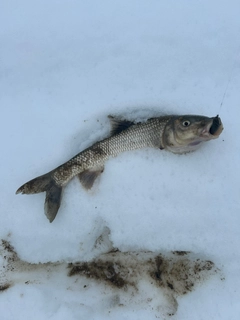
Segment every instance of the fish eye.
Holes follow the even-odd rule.
[[[184,120],[182,123],[183,126],[186,127],[187,127],[191,124],[189,120]]]

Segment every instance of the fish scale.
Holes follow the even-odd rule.
[[[150,147],[155,148],[160,148],[161,144],[161,138],[165,125],[169,118],[166,118],[165,121],[161,121],[157,118],[153,119],[149,119],[146,123],[136,124],[118,134],[118,135],[110,137],[102,141],[98,142],[91,147],[81,152],[77,155],[61,166],[54,172],[52,176],[57,185],[65,185],[76,175],[93,167],[103,166],[106,160],[112,157],[114,157],[123,152],[133,150]]]

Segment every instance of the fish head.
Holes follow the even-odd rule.
[[[215,117],[210,118],[208,117],[196,115],[185,115],[181,116],[173,116],[167,123],[163,135],[163,142],[164,148],[174,153],[180,154],[190,152],[196,150],[203,142],[218,138],[222,131],[223,127],[221,120],[218,115]]]

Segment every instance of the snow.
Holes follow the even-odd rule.
[[[96,240],[108,226],[112,245],[122,251],[191,251],[200,257],[207,257],[220,269],[225,279],[221,280],[221,276],[211,277],[192,292],[178,298],[178,310],[172,319],[232,319],[238,319],[240,310],[239,249],[240,234],[239,165],[240,161],[239,118],[240,84],[239,1],[220,1],[134,1],[34,1],[1,0],[0,29],[1,48],[0,52],[1,150],[1,167],[0,238],[10,241],[21,259],[30,263],[90,261],[105,250],[94,247]],[[175,155],[168,152],[148,149],[124,153],[106,163],[104,172],[90,193],[83,190],[77,179],[72,180],[64,191],[61,208],[54,222],[50,224],[44,214],[44,194],[25,196],[14,195],[17,188],[25,182],[56,167],[96,141],[106,137],[110,128],[107,114],[119,115],[138,120],[153,116],[158,113],[199,114],[210,116],[220,115],[225,128],[219,139],[208,142],[197,151],[186,155]],[[160,302],[155,300],[158,294],[146,283],[142,285],[135,302],[119,307],[113,300],[111,290],[105,293],[104,285],[89,280],[88,290],[82,289],[86,279],[80,277],[78,285],[56,270],[55,274],[41,283],[26,285],[20,281],[0,294],[0,312],[2,320],[31,318],[38,319],[148,319],[164,317],[157,306]],[[148,294],[155,297],[150,308],[146,302]]]

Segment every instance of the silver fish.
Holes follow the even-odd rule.
[[[223,127],[221,120],[218,115],[212,118],[196,115],[185,115],[181,116],[171,115],[148,119],[146,122],[136,123],[126,120],[117,119],[109,115],[112,127],[111,133],[109,137],[94,144],[90,147],[82,151],[71,159],[53,170],[26,183],[19,188],[15,193],[32,194],[46,191],[45,208],[45,213],[50,222],[54,220],[60,206],[61,201],[62,189],[74,176],[78,176],[81,183],[86,189],[90,189],[96,179],[104,170],[104,164],[110,157],[114,157],[123,152],[147,147],[163,149],[180,154],[196,150],[200,146],[202,142],[217,138],[221,134]]]

